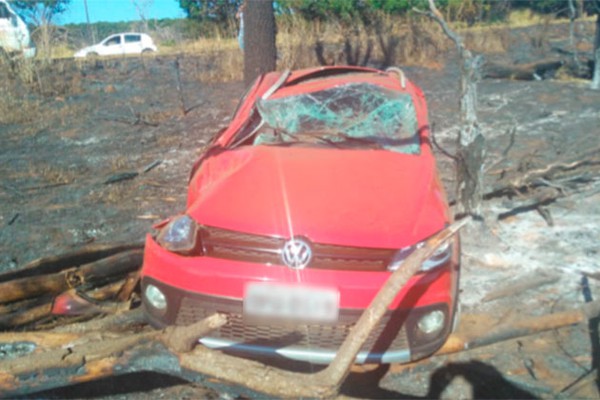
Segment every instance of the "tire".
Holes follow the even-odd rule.
[[[90,52],[86,54],[86,58],[92,59],[96,59],[99,56],[98,53],[94,52]]]
[[[142,54],[146,54],[147,55],[151,53],[155,53],[153,52],[155,51],[149,48],[146,48],[142,50]]]

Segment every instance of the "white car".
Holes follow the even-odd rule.
[[[13,11],[8,2],[4,0],[0,0],[0,56],[5,55],[9,57],[20,54],[26,58],[34,57],[36,49],[31,40],[29,31],[24,21]]]
[[[157,48],[152,39],[149,35],[141,33],[128,32],[126,33],[120,33],[109,36],[97,44],[83,48],[75,53],[74,57],[101,56],[133,54],[137,54],[157,51]]]

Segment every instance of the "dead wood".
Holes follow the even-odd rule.
[[[52,296],[46,296],[40,299],[30,300],[26,300],[11,304],[5,308],[10,311],[0,315],[0,328],[5,329],[10,329],[33,323],[51,317],[55,312],[55,308],[56,304],[59,299],[70,299],[71,308],[79,308],[76,310],[70,310],[69,315],[85,315],[89,318],[99,314],[112,314],[129,308],[129,304],[123,301],[110,303],[96,304],[96,301],[100,302],[115,298],[127,284],[127,280],[122,280],[84,292],[79,293],[74,289],[70,289],[56,297]],[[76,300],[79,300],[78,306],[74,307]],[[20,306],[15,308],[13,304]]]
[[[135,272],[131,273],[126,277],[124,284],[120,288],[117,296],[117,300],[122,302],[130,300],[140,280],[139,270]]]
[[[147,322],[142,308],[138,308],[133,310],[123,312],[97,319],[94,319],[89,321],[59,326],[53,329],[52,332],[63,333],[73,333],[82,334],[88,332],[121,331],[134,331]],[[0,333],[0,342],[2,341],[2,337]]]
[[[161,164],[162,162],[162,160],[155,160],[142,169],[142,173],[146,173],[150,171]]]
[[[451,336],[440,350],[434,355],[440,355],[453,353],[493,344],[503,341],[531,335],[580,323],[587,323],[588,320],[600,316],[600,301],[586,303],[578,309],[535,317],[524,318],[518,321],[499,325],[491,329],[483,336],[475,337],[470,337],[468,333],[455,334]]]
[[[481,219],[481,203],[483,199],[483,166],[486,156],[486,144],[480,128],[477,116],[477,83],[480,77],[480,69],[482,61],[482,56],[474,56],[464,43],[461,37],[449,27],[442,14],[436,7],[434,0],[428,0],[429,10],[425,11],[413,8],[413,10],[428,17],[440,25],[445,34],[453,41],[460,56],[461,67],[460,90],[460,127],[457,139],[458,144],[456,170],[456,215],[470,215]]]
[[[111,176],[104,181],[104,184],[110,184],[133,179],[139,175],[140,174],[136,171],[131,171],[133,172],[125,172],[116,174]]]
[[[0,303],[10,302],[48,294],[57,294],[74,287],[78,287],[84,284],[97,284],[108,279],[131,272],[140,267],[142,260],[142,250],[135,249],[126,251],[89,263],[83,265],[77,268],[72,268],[53,274],[16,279],[11,281],[0,283]]]
[[[379,321],[399,291],[420,267],[424,260],[468,222],[468,218],[453,224],[427,241],[425,245],[414,252],[404,261],[403,266],[392,274],[357,323],[342,345],[333,362],[323,371],[309,375],[278,370],[256,362],[225,355],[199,346],[192,351],[188,351],[208,330],[224,323],[224,317],[217,315],[213,316],[214,321],[200,323],[187,327],[175,327],[159,333],[147,332],[111,339],[96,340],[92,343],[79,344],[68,348],[52,349],[23,359],[0,362],[0,385],[0,389],[10,395],[27,393],[139,370],[157,370],[191,379],[190,374],[197,377],[201,375],[216,378],[230,384],[246,387],[255,392],[277,397],[329,397],[335,395],[370,332]],[[159,362],[135,362],[131,360],[132,354],[143,354],[143,345],[152,346],[151,358],[156,359],[156,344],[158,340],[177,354],[178,362],[167,371],[158,366]],[[35,380],[20,381],[26,377],[32,377],[32,370],[37,372]],[[173,354],[169,353],[164,359],[173,363]]]
[[[109,332],[94,332],[83,335],[76,335],[68,333],[36,333],[0,334],[0,343],[26,345],[31,350],[29,356],[0,360],[0,396],[7,397],[94,380],[106,377],[144,370],[161,371],[160,361],[151,362],[157,355],[156,351],[145,352],[146,362],[136,364],[128,350],[150,344],[155,347],[163,343],[170,344],[175,343],[181,338],[200,337],[221,326],[226,322],[226,318],[219,314],[215,314],[198,323],[185,327],[174,327],[167,331],[148,331],[135,334],[116,335]],[[170,352],[163,345],[163,351],[168,364]],[[177,359],[170,354],[171,364]]]
[[[166,328],[162,336],[162,339],[173,352],[180,353],[190,352],[198,343],[198,340],[206,333],[214,330],[225,324],[227,320],[225,316],[220,314],[216,314],[211,317],[202,320],[184,328],[175,326],[171,326]]]
[[[394,272],[379,291],[368,308],[364,311],[350,334],[343,343],[332,363],[324,370],[317,374],[317,378],[329,383],[332,390],[336,392],[348,373],[357,355],[368,336],[381,319],[397,294],[406,283],[419,269],[423,261],[429,257],[437,248],[456,234],[471,218],[466,218],[453,224],[427,241],[425,245],[413,253],[398,270]]]
[[[536,210],[540,213],[540,209],[553,203],[558,199],[566,195],[565,191],[556,189],[552,187],[542,187],[537,190],[533,191],[529,196],[519,193],[519,197],[504,201],[502,204],[510,208],[508,211],[503,212],[498,215],[498,219],[502,220],[520,213]]]
[[[545,275],[536,273],[536,276],[529,276],[518,279],[522,282],[516,283],[512,282],[489,293],[482,299],[482,302],[487,302],[501,298],[507,298],[524,292],[531,289],[556,282],[559,280],[559,276],[555,275]]]
[[[331,382],[323,380],[323,375],[283,371],[257,362],[227,355],[199,346],[190,352],[173,353],[165,343],[165,332],[142,332],[137,334],[114,337],[104,331],[85,329],[90,334],[80,335],[69,333],[20,333],[0,334],[0,343],[28,343],[33,344],[30,356],[19,359],[0,361],[0,392],[5,396],[31,393],[36,391],[138,371],[152,371],[165,373],[192,381],[203,381],[213,379],[246,388],[256,394],[278,397],[332,397]],[[508,323],[497,326],[481,337],[471,337],[468,332],[453,334],[436,355],[445,355],[562,327],[584,322],[600,314],[600,302],[585,304],[581,309],[525,319],[514,323]],[[198,324],[191,327],[178,327],[184,331],[183,337],[197,337],[206,334],[195,330]]]
[[[52,301],[24,310],[17,311],[6,315],[0,316],[0,328],[3,329],[12,328],[28,324],[39,320],[50,315],[52,308]]]
[[[116,336],[105,331],[85,329],[88,334],[81,335],[54,332],[46,333],[20,333],[0,334],[0,343],[6,344],[29,343],[30,356],[0,362],[0,393],[5,396],[12,396],[138,371],[152,371],[165,373],[192,381],[204,382],[215,379],[228,384],[237,385],[256,394],[287,398],[294,397],[329,397],[335,394],[332,382],[324,379],[327,374],[307,374],[284,371],[253,361],[227,355],[199,346],[188,352],[178,353],[169,348],[167,336],[174,333],[147,331],[136,334]],[[502,341],[583,322],[600,315],[600,302],[585,304],[581,309],[526,319],[514,323],[497,326],[481,337],[470,337],[468,332],[453,334],[436,355],[442,355],[466,350]],[[186,338],[184,342],[189,343],[188,338],[203,336],[206,332],[197,331],[200,323],[187,327],[172,328],[183,330],[175,336]],[[222,321],[220,316],[213,316],[214,319]]]
[[[9,271],[0,273],[0,282],[4,282],[17,279],[38,275],[54,273],[59,271],[95,261],[127,250],[140,249],[143,247],[143,243],[135,243],[106,244],[96,244],[88,245],[70,253],[37,259],[14,271]]]
[[[497,64],[489,62],[484,65],[482,73],[483,78],[500,79],[525,80],[540,80],[554,76],[558,70],[564,65],[564,61],[553,59],[547,59],[531,63],[515,65]]]
[[[588,152],[577,160],[556,162],[541,168],[530,170],[524,173],[504,170],[491,172],[491,174],[510,175],[510,177],[504,177],[495,184],[492,189],[483,196],[485,200],[505,196],[517,196],[511,202],[509,210],[499,215],[499,220],[519,213],[534,210],[538,211],[549,225],[553,223],[550,213],[545,212],[544,207],[562,198],[576,193],[583,184],[587,184],[596,180],[599,172],[600,159],[597,155],[600,149],[596,148]]]

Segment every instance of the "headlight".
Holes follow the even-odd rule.
[[[170,251],[178,253],[189,253],[196,248],[198,227],[195,221],[187,215],[181,215],[172,220],[162,229],[157,238],[157,242],[164,248]]]
[[[443,311],[439,310],[434,310],[422,316],[417,323],[417,327],[419,331],[426,335],[432,335],[436,334],[441,331],[444,326],[445,322],[445,315]]]
[[[448,241],[436,249],[436,251],[428,259],[423,262],[419,271],[422,272],[428,271],[444,264],[451,258],[452,252],[452,241]],[[415,245],[403,248],[395,253],[387,267],[389,271],[395,271],[401,266],[405,259],[417,249],[423,246],[425,242],[424,241]]]
[[[167,307],[167,301],[166,297],[162,291],[157,287],[151,284],[149,284],[146,288],[144,292],[145,297],[147,301],[147,303],[157,310],[162,312],[166,311]]]

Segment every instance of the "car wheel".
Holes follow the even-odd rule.
[[[98,53],[94,52],[90,52],[86,54],[86,58],[95,59],[98,57]]]
[[[146,48],[142,50],[142,54],[147,54],[155,52],[153,50],[149,48]]]

